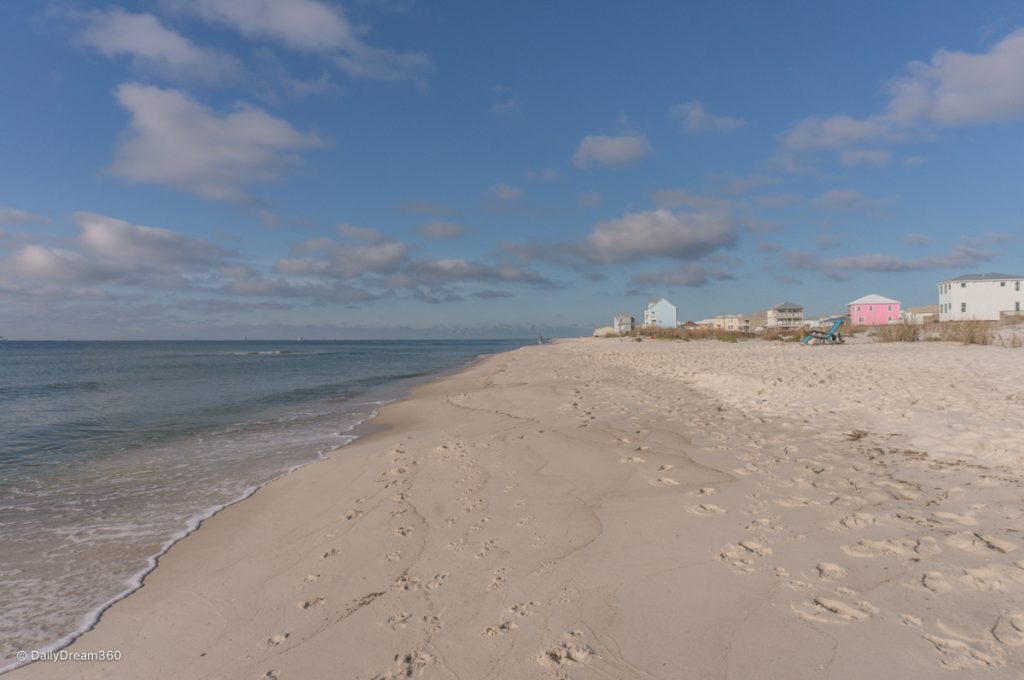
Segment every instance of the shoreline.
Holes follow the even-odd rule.
[[[273,678],[362,677],[586,678],[773,677],[973,677],[1012,678],[1024,667],[1024,613],[1012,607],[1024,590],[1018,493],[1024,480],[1001,456],[1021,443],[1012,374],[989,349],[932,346],[919,361],[948,373],[940,381],[957,383],[959,370],[975,376],[947,395],[917,370],[905,348],[856,347],[846,353],[809,353],[783,346],[664,345],[581,340],[501,352],[416,387],[365,424],[374,430],[319,463],[298,468],[219,512],[169,549],[140,589],[111,606],[96,626],[72,644],[68,651],[122,650],[123,661],[31,664],[11,672],[12,678]],[[947,433],[920,431],[919,419],[935,408],[957,428],[958,403],[977,394],[996,395],[987,419]],[[865,357],[892,369],[891,374],[854,380]],[[954,443],[963,457],[974,441],[974,452],[966,463],[944,453]],[[822,400],[841,382],[843,399]],[[909,405],[898,385],[921,401]]]
[[[206,522],[224,511],[249,499],[262,489],[305,467],[321,463],[360,440],[382,431],[387,427],[375,423],[382,409],[389,405],[411,398],[417,388],[468,369],[494,354],[482,354],[458,365],[426,374],[398,379],[392,383],[373,387],[355,403],[373,405],[370,416],[349,426],[337,434],[350,439],[334,449],[318,453],[316,458],[290,466],[267,480],[249,487],[236,497],[185,518],[183,528],[169,537],[155,553],[146,557],[146,566],[130,576],[124,589],[84,616],[78,628],[53,642],[31,651],[43,657],[65,650],[98,626],[106,612],[123,600],[142,590],[148,577],[156,570],[164,556],[177,545],[201,529]],[[46,663],[43,659],[37,661],[12,659],[7,663],[0,659],[0,676],[37,663]],[[383,398],[374,400],[375,395]],[[394,394],[384,398],[384,394]]]

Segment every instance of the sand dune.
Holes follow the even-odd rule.
[[[72,650],[121,649],[125,658],[117,663],[36,664],[12,673],[11,678],[661,678],[1020,678],[1024,668],[1024,543],[1021,501],[1024,455],[1024,357],[1019,350],[934,344],[805,348],[773,343],[633,342],[597,339],[565,342],[495,356],[385,409],[376,425],[381,429],[320,464],[301,469],[218,515],[170,551],[140,591],[114,606]]]

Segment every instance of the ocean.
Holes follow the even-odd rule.
[[[272,479],[325,456],[356,438],[352,430],[418,381],[461,366],[479,356],[520,347],[527,341],[478,341],[104,342],[0,342],[0,670],[13,666],[16,652],[59,648],[93,625],[105,608],[139,586],[159,555],[216,511],[247,496]]]

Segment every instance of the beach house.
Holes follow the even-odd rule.
[[[745,315],[737,314],[731,315],[720,315],[713,318],[713,328],[733,332],[750,332],[750,319]]]
[[[870,294],[849,302],[847,307],[851,325],[885,325],[899,322],[901,317],[900,301],[875,294]]]
[[[800,305],[788,301],[777,305],[767,310],[766,315],[765,328],[800,327],[804,325],[804,320],[803,316],[804,308]]]
[[[1024,312],[1024,276],[994,273],[965,275],[939,283],[939,321],[988,320],[998,320],[1004,316],[1018,314]]]
[[[663,328],[676,328],[677,324],[677,307],[664,298],[653,298],[648,300],[644,314],[644,326],[655,326]]]
[[[632,315],[626,314],[618,314],[613,317],[613,327],[615,332],[620,334],[631,333],[633,330],[635,323],[635,319]]]
[[[902,321],[906,323],[921,325],[928,323],[937,322],[939,319],[939,305],[929,305],[925,306],[911,308],[902,312]]]

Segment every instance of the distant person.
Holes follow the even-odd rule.
[[[538,345],[542,345],[544,343],[544,339],[542,335],[538,335]]]

